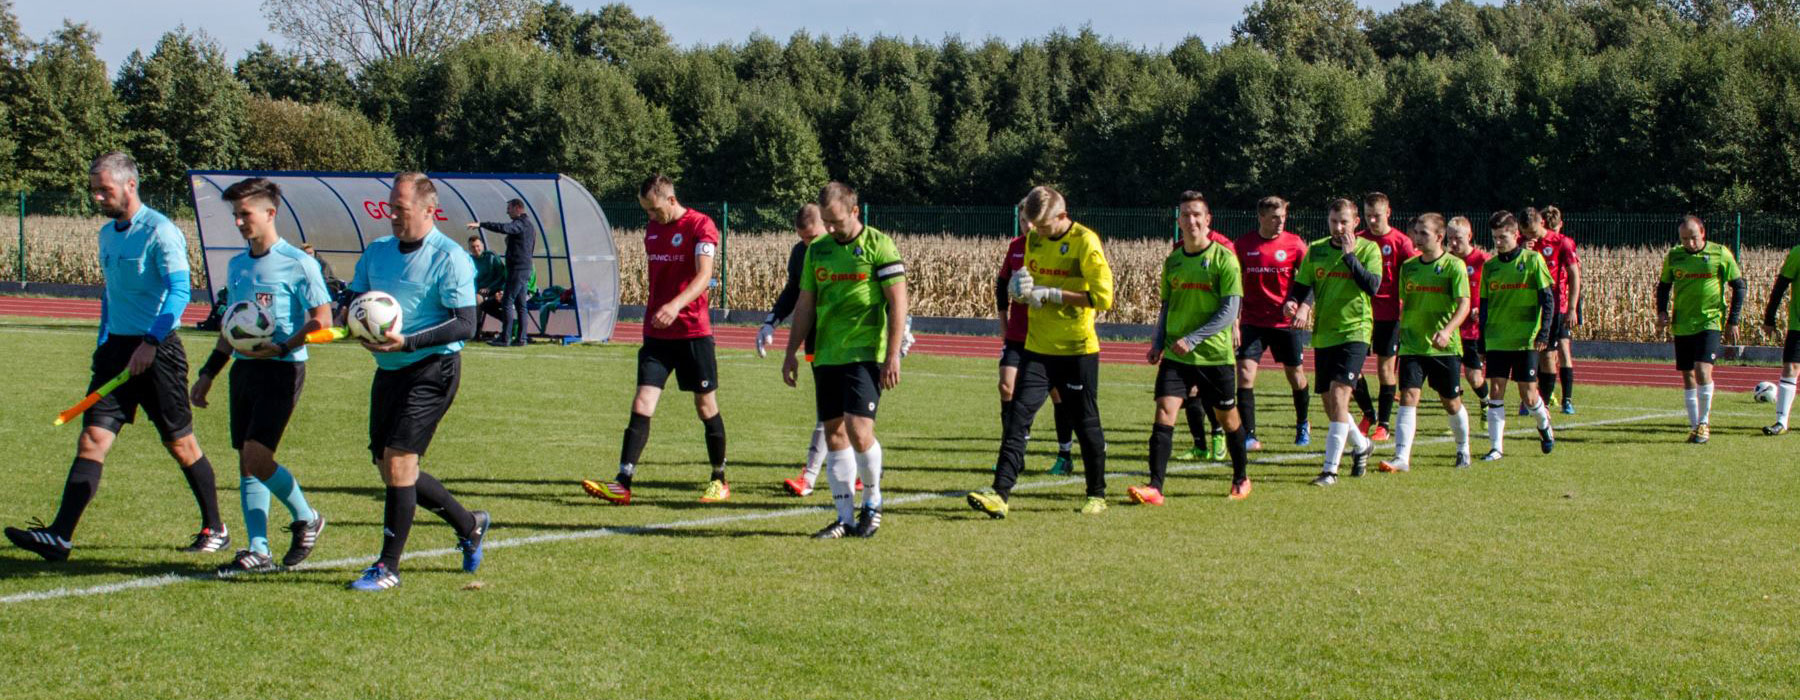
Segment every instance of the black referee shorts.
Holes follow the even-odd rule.
[[[242,359],[233,363],[230,372],[230,434],[233,448],[241,450],[247,441],[255,441],[272,451],[277,448],[298,401],[305,380],[305,363],[265,359]]]
[[[187,356],[178,334],[171,333],[158,345],[150,369],[131,378],[87,410],[83,416],[83,427],[97,427],[116,434],[126,424],[133,423],[140,407],[155,426],[165,444],[192,434],[192,414],[189,402]],[[142,343],[144,336],[116,336],[111,336],[93,352],[91,366],[92,373],[87,393],[93,392],[127,368],[131,356]]]
[[[460,353],[434,354],[397,370],[377,370],[372,385],[369,429],[371,458],[378,463],[387,447],[406,453],[424,455],[441,420],[454,400],[460,381]]]

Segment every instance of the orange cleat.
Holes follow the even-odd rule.
[[[1247,498],[1250,494],[1252,490],[1252,484],[1250,480],[1246,479],[1236,482],[1232,486],[1228,498],[1232,500],[1242,500]]]
[[[1390,432],[1387,427],[1378,424],[1374,426],[1373,431],[1368,433],[1368,437],[1372,440],[1379,442],[1385,442],[1391,439]]]
[[[783,484],[789,493],[797,497],[804,497],[809,495],[813,491],[813,487],[806,484],[805,480],[800,477],[794,477],[783,480]]]
[[[1410,465],[1404,462],[1392,462],[1384,460],[1378,464],[1377,470],[1384,473],[1388,473],[1405,472],[1410,471]]]
[[[1164,498],[1159,489],[1146,485],[1129,487],[1127,491],[1128,497],[1133,503],[1159,506],[1164,504]]]

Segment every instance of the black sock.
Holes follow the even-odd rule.
[[[1562,397],[1565,402],[1572,401],[1574,378],[1572,367],[1564,366],[1559,369],[1559,376],[1562,387]]]
[[[1553,399],[1557,378],[1554,374],[1546,372],[1540,375],[1538,382],[1539,395],[1546,405]]]
[[[1160,491],[1163,487],[1165,477],[1172,450],[1172,438],[1174,431],[1174,426],[1154,424],[1149,441],[1149,468],[1150,474],[1149,485]]]
[[[1353,391],[1353,397],[1363,416],[1372,418],[1374,415],[1374,407],[1368,389],[1366,377],[1359,377],[1356,383],[1352,385]]]
[[[1184,411],[1189,431],[1195,448],[1205,450],[1208,445],[1207,441],[1208,435],[1206,428],[1207,424],[1204,408],[1201,401],[1190,399],[1184,403]]]
[[[197,502],[200,512],[202,528],[217,533],[223,530],[217,500],[217,493],[214,472],[207,457],[203,456],[192,465],[181,469]]]
[[[377,563],[385,565],[389,571],[397,571],[398,562],[404,551],[413,522],[417,500],[417,488],[412,486],[404,487],[388,486],[386,490],[386,494],[382,551]]]
[[[1244,430],[1240,424],[1239,430],[1227,432],[1226,443],[1232,466],[1234,483],[1241,482],[1247,478],[1247,459]]]
[[[1001,402],[1000,424],[1002,437],[1005,435],[1007,423],[1015,400],[1008,399]]]
[[[720,481],[725,480],[726,446],[726,438],[725,427],[720,413],[702,420],[706,445],[712,470],[711,480]]]
[[[1237,393],[1237,403],[1243,432],[1247,435],[1255,436],[1255,393],[1253,388],[1238,388]]]
[[[1487,399],[1489,390],[1488,384],[1485,379],[1479,384],[1474,386],[1472,390],[1476,397],[1485,403]]]
[[[436,514],[446,522],[451,525],[459,537],[466,537],[473,534],[477,522],[472,514],[458,502],[440,482],[428,473],[420,471],[414,488],[417,504]]]
[[[72,539],[73,532],[85,508],[97,492],[102,473],[102,462],[76,457],[73,462],[66,480],[62,500],[56,516],[49,529],[54,533],[65,539]]]
[[[1376,422],[1383,427],[1390,425],[1390,419],[1395,402],[1398,386],[1382,384],[1379,389],[1379,411]]]
[[[651,417],[633,412],[623,435],[620,460],[621,470],[616,481],[629,490],[634,473],[635,466],[640,458],[650,432]],[[627,464],[633,469],[627,471]]]
[[[1069,445],[1073,440],[1074,427],[1070,408],[1064,403],[1052,403],[1052,409],[1058,446],[1059,456],[1068,457],[1070,452],[1065,446]]]
[[[1292,392],[1293,400],[1296,416],[1296,425],[1304,424],[1308,423],[1308,419],[1310,408],[1310,401],[1312,394],[1310,389],[1297,389]]]

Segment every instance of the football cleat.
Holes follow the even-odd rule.
[[[1072,457],[1068,454],[1059,454],[1052,466],[1046,473],[1053,476],[1065,476],[1073,473],[1072,465],[1073,463]]]
[[[475,522],[474,532],[468,537],[460,538],[456,548],[462,552],[462,570],[469,573],[475,573],[482,563],[484,558],[483,544],[491,524],[491,516],[486,510],[477,510],[472,512]]]
[[[1352,466],[1351,477],[1362,477],[1366,472],[1369,458],[1376,448],[1372,440],[1366,449],[1356,452],[1352,452]]]
[[[794,477],[783,480],[783,484],[788,492],[797,497],[805,497],[814,491],[812,486],[807,485],[805,479],[801,477]]]
[[[289,567],[296,566],[305,560],[315,548],[318,536],[325,527],[325,518],[315,510],[312,521],[295,521],[285,528],[292,534],[290,545],[282,560],[282,565]]]
[[[997,494],[989,492],[970,492],[965,499],[972,509],[984,513],[993,519],[1002,519],[1006,517],[1009,509],[1008,502]]]
[[[227,529],[222,525],[216,533],[208,527],[195,534],[192,542],[180,551],[191,553],[210,553],[220,551],[230,544],[230,539]]]
[[[629,488],[617,482],[599,482],[591,480],[583,480],[582,486],[586,493],[592,497],[604,500],[615,505],[629,505],[631,501],[631,492]]]
[[[1410,471],[1410,466],[1407,462],[1401,461],[1392,461],[1382,460],[1377,466],[1377,471],[1384,473],[1389,473],[1406,472]]]
[[[1260,451],[1264,448],[1262,442],[1253,436],[1245,438],[1245,447],[1246,451]]]
[[[1088,497],[1079,512],[1084,515],[1097,515],[1103,513],[1108,507],[1107,501],[1102,497]]]
[[[1247,498],[1250,494],[1252,490],[1252,482],[1248,479],[1234,482],[1227,497],[1232,500],[1242,500]]]
[[[1471,457],[1469,452],[1457,452],[1453,466],[1455,468],[1467,468],[1471,466]]]
[[[1311,485],[1321,487],[1334,485],[1337,481],[1337,474],[1330,472],[1323,472],[1317,477],[1311,481]]]
[[[872,508],[865,506],[860,513],[852,531],[855,536],[861,538],[873,538],[881,525],[881,508]]]
[[[1490,449],[1481,459],[1481,461],[1488,462],[1498,461],[1503,458],[1503,453],[1497,449]]]
[[[1371,428],[1375,422],[1372,415],[1364,415],[1358,424],[1358,430],[1365,435],[1369,435]]]
[[[1526,416],[1530,415],[1530,409],[1521,402],[1517,415],[1522,416]]]
[[[1702,423],[1694,428],[1689,437],[1688,442],[1695,444],[1706,444],[1710,438],[1710,428],[1708,424]]]
[[[215,574],[220,577],[226,577],[240,574],[269,572],[278,570],[270,556],[249,550],[239,550],[231,561],[221,565],[215,569]]]
[[[44,527],[34,527],[27,529],[8,527],[4,531],[6,536],[15,546],[35,553],[47,561],[58,562],[67,560],[73,544]]]
[[[1147,485],[1127,487],[1127,494],[1130,501],[1137,504],[1159,506],[1164,504],[1164,497],[1158,488]]]
[[[1388,426],[1377,424],[1369,434],[1370,439],[1377,442],[1384,442],[1391,439],[1391,435]]]
[[[1576,415],[1576,408],[1571,399],[1565,397],[1561,404],[1561,412],[1566,415]]]
[[[1295,446],[1309,446],[1311,441],[1310,432],[1310,423],[1307,421],[1299,424],[1296,428],[1295,438],[1294,442]]]
[[[1762,428],[1763,434],[1767,436],[1776,436],[1784,434],[1788,431],[1788,426],[1784,423],[1777,423]]]
[[[389,569],[383,564],[378,563],[365,569],[359,578],[347,584],[347,588],[358,591],[371,592],[383,591],[399,585],[400,579],[396,572]]]
[[[1185,461],[1209,461],[1213,459],[1209,446],[1206,447],[1196,446],[1183,453],[1180,458]]]
[[[817,539],[840,539],[845,537],[849,534],[851,526],[834,519],[830,524],[813,534],[810,538]]]
[[[1543,454],[1548,454],[1553,451],[1555,442],[1552,431],[1548,428],[1538,429],[1540,440],[1540,448]]]
[[[1225,442],[1225,435],[1221,432],[1213,432],[1210,443],[1210,458],[1215,461],[1224,460],[1229,458],[1229,452]]]
[[[730,488],[727,482],[723,478],[710,481],[703,495],[698,501],[702,503],[716,503],[725,501],[729,499],[731,494]]]

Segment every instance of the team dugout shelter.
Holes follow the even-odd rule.
[[[439,207],[435,214],[439,230],[465,248],[468,236],[492,237],[487,249],[504,255],[504,235],[465,227],[471,221],[506,222],[507,201],[520,198],[540,235],[533,255],[538,297],[548,297],[546,289],[572,290],[572,304],[533,299],[527,327],[536,334],[583,342],[607,342],[613,333],[619,306],[619,275],[617,250],[607,217],[595,198],[577,181],[560,174],[427,173],[438,189]],[[210,294],[224,284],[210,273],[224,273],[231,258],[247,249],[222,192],[237,181],[260,176],[276,182],[282,192],[276,226],[281,236],[293,245],[309,244],[345,284],[352,280],[356,263],[368,243],[392,234],[392,214],[387,201],[396,173],[281,171],[191,170],[188,175]],[[540,325],[541,311],[547,304],[555,307]]]

